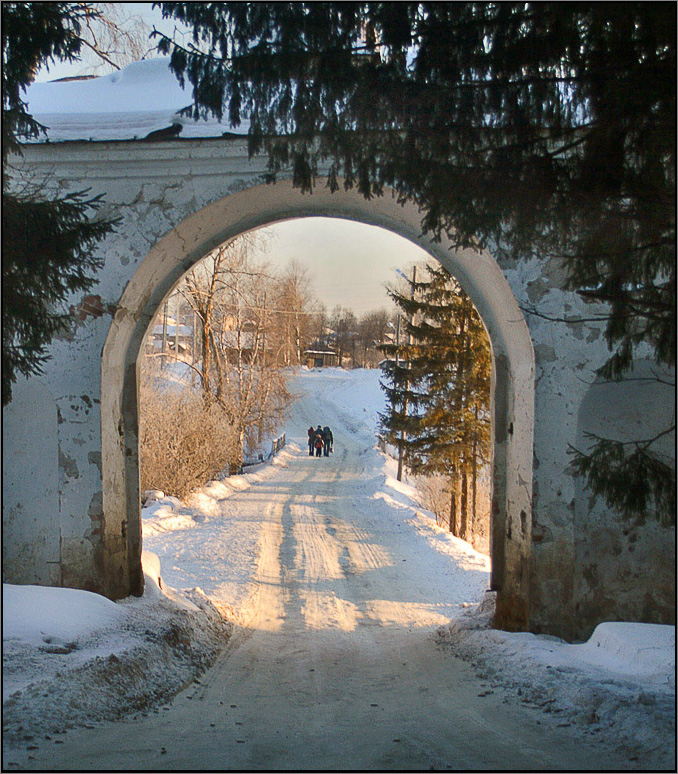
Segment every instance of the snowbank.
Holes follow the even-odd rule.
[[[499,686],[513,694],[516,700],[557,718],[560,726],[575,726],[585,733],[597,736],[624,751],[631,761],[652,761],[652,768],[675,771],[675,627],[649,624],[610,622],[598,625],[586,643],[570,644],[556,637],[526,633],[512,633],[490,629],[494,607],[493,593],[488,592],[482,604],[467,611],[451,624],[438,630],[438,642],[475,666],[478,673],[493,687]]]
[[[612,674],[663,685],[670,685],[675,688],[675,626],[621,622],[611,622],[598,625],[594,631],[589,641],[585,643],[565,646],[563,655],[565,660],[570,659],[596,668],[605,670]]]
[[[145,555],[150,571],[146,576],[146,588],[142,599],[131,598],[115,603],[96,594],[69,589],[3,584],[3,736],[6,743],[30,740],[42,735],[59,734],[71,728],[123,717],[139,711],[153,711],[204,671],[228,641],[232,628],[198,589],[181,597],[168,590],[162,593],[157,584],[157,568],[151,556]]]
[[[3,639],[42,648],[47,652],[59,652],[59,648],[76,647],[78,641],[90,635],[95,631],[110,628],[121,624],[125,617],[124,611],[113,602],[104,597],[81,590],[44,587],[29,585],[19,586],[3,584],[2,606],[3,612]]]

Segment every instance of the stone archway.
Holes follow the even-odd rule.
[[[120,299],[103,348],[101,394],[102,489],[104,521],[102,539],[104,574],[108,596],[114,599],[141,592],[144,583],[141,568],[141,531],[138,442],[138,358],[150,322],[165,298],[186,271],[212,249],[228,239],[259,227],[292,218],[319,216],[347,219],[385,228],[417,244],[435,258],[457,278],[477,308],[487,328],[493,355],[492,403],[493,451],[492,550],[492,586],[497,592],[497,625],[510,629],[529,628],[530,569],[532,536],[532,476],[534,421],[534,355],[531,337],[519,306],[502,271],[489,253],[454,249],[444,240],[438,244],[421,235],[419,210],[413,205],[400,206],[390,195],[368,201],[354,191],[332,193],[320,183],[311,195],[303,195],[287,181],[273,185],[252,187],[219,200],[190,215],[155,244],[129,281]]]

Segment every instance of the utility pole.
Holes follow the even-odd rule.
[[[402,481],[404,449],[406,438],[406,432],[401,430],[399,446],[398,459],[397,480]],[[413,268],[413,273],[412,280],[401,272],[399,272],[410,284],[410,297],[413,301],[415,293],[416,273],[417,269],[415,264]],[[405,383],[405,391],[403,409],[405,416],[407,416],[408,408],[407,392],[409,388],[409,380],[407,379]],[[408,332],[408,351],[413,342],[411,328]],[[399,346],[400,316],[398,316],[397,339],[397,346]],[[413,311],[410,320],[410,326],[414,326],[415,314]],[[409,350],[408,355],[407,369],[409,370],[410,366],[409,357]],[[398,354],[396,354],[396,362],[398,362]]]
[[[175,299],[176,303],[175,326],[175,359],[179,360],[179,334],[180,312],[180,305],[178,297]]]
[[[167,325],[168,307],[168,303],[169,302],[165,301],[163,309],[163,316],[162,339],[162,349],[161,364],[161,368],[165,368],[166,363],[167,341]]]

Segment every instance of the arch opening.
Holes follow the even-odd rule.
[[[500,267],[488,252],[452,250],[446,241],[436,243],[420,234],[420,214],[413,205],[401,206],[389,195],[370,202],[352,191],[333,193],[319,187],[311,196],[299,194],[288,182],[252,188],[222,199],[188,217],[153,247],[124,291],[105,343],[102,359],[102,463],[104,526],[103,540],[104,572],[109,597],[118,598],[142,591],[139,453],[139,395],[138,362],[148,327],[162,303],[184,274],[216,247],[237,236],[265,226],[299,218],[332,217],[380,227],[412,242],[448,270],[469,296],[484,322],[492,348],[492,382],[491,387],[493,496],[491,514],[492,587],[497,593],[497,625],[510,629],[529,628],[529,571],[531,536],[532,457],[534,421],[534,357],[531,339],[521,312]]]

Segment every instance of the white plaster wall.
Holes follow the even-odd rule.
[[[594,619],[675,622],[675,585],[676,537],[675,526],[663,525],[651,517],[642,524],[637,518],[624,518],[601,499],[596,499],[577,479],[575,509],[575,565],[574,580],[575,614],[583,637],[589,635]],[[589,444],[585,432],[620,441],[649,439],[665,431],[675,420],[675,372],[658,366],[654,361],[639,359],[624,381],[609,383],[598,379],[587,390],[579,411],[576,446],[584,452]],[[675,462],[675,432],[664,436],[653,449]]]
[[[22,444],[19,431],[26,411],[20,389],[5,411],[3,461],[5,492],[10,487],[14,471],[44,465],[57,477],[50,508],[41,509],[46,497],[38,477],[25,477],[15,499],[3,497],[4,547],[5,557],[32,555],[33,563],[21,560],[22,571],[12,560],[4,565],[6,574],[19,582],[58,583],[107,593],[106,569],[101,551],[102,523],[101,356],[116,307],[126,285],[153,246],[182,220],[205,205],[242,188],[260,183],[265,164],[248,160],[244,141],[226,145],[197,141],[182,154],[164,144],[115,143],[26,146],[23,158],[14,161],[35,184],[60,193],[88,189],[90,195],[105,194],[105,204],[100,214],[112,218],[123,216],[120,228],[95,248],[106,262],[88,296],[95,299],[96,313],[81,309],[82,295],[69,300],[76,313],[71,332],[54,340],[40,382],[43,388],[42,413],[58,417],[53,434],[34,432],[29,446]],[[16,516],[24,510],[36,515],[23,519],[21,527]],[[155,293],[164,296],[171,288],[154,288]],[[218,150],[216,162],[212,150]],[[223,174],[214,174],[218,166]]]
[[[578,417],[580,405],[598,369],[609,355],[603,336],[603,323],[594,320],[605,312],[601,305],[586,303],[574,293],[563,290],[565,275],[559,262],[533,259],[505,269],[508,280],[522,309],[538,309],[539,316],[526,312],[526,320],[535,349],[535,413],[532,571],[533,575],[531,604],[535,613],[531,618],[534,631],[559,632],[562,636],[571,637],[577,633],[574,611],[575,519],[576,481],[569,471],[568,445],[576,445]],[[583,320],[580,324],[563,321]]]
[[[34,583],[40,585],[56,585],[60,584],[59,519],[59,477],[56,405],[46,386],[37,379],[27,380],[21,377],[14,386],[11,410],[3,409],[3,491],[3,580],[10,579],[16,583]]]

